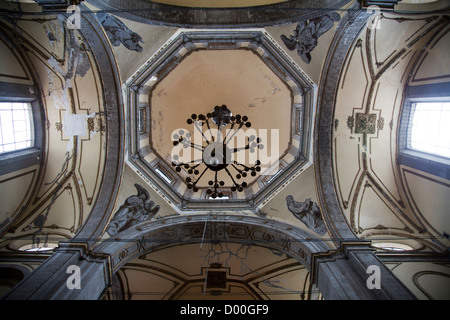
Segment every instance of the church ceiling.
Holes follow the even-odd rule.
[[[14,238],[21,239],[11,247],[17,249],[23,244],[46,242],[53,243],[59,239],[72,238],[80,229],[94,205],[101,182],[105,162],[106,132],[106,123],[103,96],[94,56],[86,49],[86,45],[81,37],[72,31],[65,29],[56,15],[43,21],[36,22],[31,17],[22,19],[15,27],[23,39],[17,47],[16,53],[30,70],[35,87],[42,100],[44,127],[45,151],[41,161],[41,167],[24,170],[17,175],[11,174],[2,183],[12,193],[17,192],[18,184],[23,183],[29,189],[24,189],[26,196],[22,202],[12,203],[9,193],[3,193],[4,198],[3,202],[18,206],[11,210],[22,212],[15,220],[11,218],[9,229]],[[17,82],[17,77],[12,75],[1,80],[9,82]],[[10,47],[16,40],[8,39]],[[46,39],[41,41],[35,39]]]
[[[352,25],[354,17],[348,7],[353,1],[322,1],[314,11],[304,8],[310,1],[227,1],[228,8],[210,8],[197,15],[204,1],[135,1],[136,10],[122,10],[129,1],[85,0],[83,6],[94,12],[82,21],[89,24],[91,31],[68,29],[64,17],[51,14],[41,20],[29,15],[0,23],[1,32],[11,35],[0,39],[0,46],[17,68],[6,66],[0,80],[38,87],[42,102],[45,149],[41,164],[0,177],[1,199],[7,209],[0,213],[2,232],[10,234],[0,240],[1,250],[18,253],[23,245],[35,246],[63,240],[92,241],[95,253],[110,253],[110,270],[115,282],[104,298],[149,299],[197,299],[230,297],[256,299],[309,299],[305,292],[311,289],[309,278],[314,253],[332,251],[340,240],[334,230],[347,229],[350,239],[399,244],[413,252],[445,250],[448,242],[442,235],[448,229],[449,181],[396,163],[398,125],[401,114],[404,86],[449,82],[448,57],[448,19],[437,14],[417,17],[380,16],[381,29],[367,29],[362,18]],[[264,140],[265,153],[277,146],[276,160],[254,174],[225,176],[218,190],[225,198],[212,199],[207,192],[216,173],[205,170],[205,179],[198,182],[198,193],[191,186],[201,173],[173,164],[174,142],[196,127],[187,121],[212,112],[215,106],[226,105],[233,115],[245,115],[253,130],[275,130],[279,141]],[[330,158],[317,157],[326,145],[317,142],[321,123],[316,123],[318,111],[327,106],[330,132]],[[322,98],[325,78],[336,76],[335,105]],[[348,46],[348,52],[342,53],[342,66],[328,65],[340,40]],[[323,199],[324,189],[335,191],[338,206],[329,206],[329,199]],[[233,179],[245,178],[246,186],[241,192],[232,189]],[[179,12],[168,14],[164,23],[160,20],[166,6],[180,6]],[[431,289],[421,282],[429,276],[418,272],[415,281],[426,292]],[[334,38],[343,34],[342,26],[354,29],[348,39]],[[322,163],[331,167],[330,180],[323,179]],[[280,4],[289,14],[269,10]],[[340,221],[327,213],[332,210],[340,215]],[[193,256],[192,263],[183,263]]]
[[[260,247],[229,243],[206,243],[202,245],[185,245],[181,247],[182,257],[178,248],[170,248],[143,255],[129,262],[121,268],[114,278],[115,283],[106,294],[105,299],[112,298],[158,300],[200,300],[226,299],[249,300],[259,299],[282,300],[295,300],[311,298],[309,291],[309,272],[294,259],[278,251]],[[183,263],[189,258],[196,262],[192,264]]]
[[[180,32],[175,35],[126,82],[129,97],[126,104],[131,118],[129,160],[133,167],[165,191],[165,196],[180,209],[201,210],[206,206],[226,209],[253,210],[269,199],[269,195],[276,185],[299,174],[299,169],[310,161],[311,118],[307,116],[313,112],[314,91],[315,85],[304,72],[291,65],[267,33],[259,32],[236,31],[232,33],[236,40],[229,41],[230,33],[214,32]],[[241,124],[231,124],[218,131],[214,123],[194,122],[197,116],[207,115],[223,105],[230,109],[233,117],[245,119]],[[210,143],[208,139],[217,139],[222,136],[227,153],[224,170],[217,171],[207,165],[204,155]],[[227,201],[212,202],[207,183],[227,197]],[[188,163],[194,163],[192,170]],[[194,148],[189,150],[187,144]],[[213,181],[215,174],[218,180]]]
[[[360,36],[348,56],[340,84],[336,106],[335,127],[333,141],[336,184],[343,210],[352,228],[360,237],[372,239],[395,238],[401,243],[401,239],[416,238],[410,241],[411,248],[418,248],[440,246],[439,242],[427,241],[435,236],[441,237],[443,231],[437,231],[422,219],[423,213],[433,209],[436,216],[441,214],[437,208],[432,209],[423,204],[416,207],[410,202],[412,197],[420,202],[417,192],[413,197],[408,189],[412,188],[417,190],[412,181],[416,181],[409,174],[410,170],[396,166],[398,124],[403,101],[402,94],[406,84],[417,82],[416,68],[422,70],[416,61],[421,61],[421,51],[425,46],[430,54],[440,55],[439,46],[435,45],[448,35],[448,26],[446,20],[442,20],[437,16],[429,16],[422,18],[397,18],[393,15],[383,14],[379,21],[379,28],[367,29]],[[427,77],[428,82],[441,82],[448,77],[448,71],[431,72],[437,76]],[[431,182],[422,181],[436,192],[448,193],[448,184],[442,184],[438,179],[434,189]],[[394,36],[389,30],[395,26],[397,31]],[[390,41],[392,46],[381,45],[385,41]],[[409,182],[401,177],[408,174]],[[436,179],[429,176],[423,179]]]

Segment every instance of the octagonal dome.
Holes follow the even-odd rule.
[[[187,123],[192,114],[207,114],[213,112],[215,106],[226,105],[233,115],[247,116],[250,127],[240,129],[249,139],[252,134],[257,137],[261,134],[267,133],[262,149],[251,149],[257,158],[273,156],[275,162],[288,151],[291,135],[292,93],[288,86],[269,68],[257,54],[250,50],[201,50],[192,52],[182,60],[178,66],[154,86],[149,96],[150,116],[149,144],[159,158],[167,160],[168,165],[172,163],[171,154],[175,151],[171,140],[182,131],[200,135],[199,131]],[[208,181],[212,181],[215,170],[207,170],[197,185],[201,189],[207,188]],[[248,167],[252,165],[250,159],[253,155],[248,148],[249,155],[243,150],[236,153],[236,158],[241,157],[244,165]],[[257,172],[254,176],[248,175],[244,180],[250,187],[261,176],[261,172]],[[230,176],[222,174],[225,184],[223,190],[226,194],[233,182]],[[229,125],[222,128],[223,136],[234,129]],[[239,173],[230,166],[229,170],[233,172],[232,178],[236,180]],[[246,141],[233,141],[241,149]],[[210,123],[211,130],[217,130],[216,124]],[[179,176],[184,177],[187,173],[184,167],[180,167],[184,172]],[[205,139],[201,135],[199,140],[205,145]],[[204,135],[210,133],[203,125]],[[195,194],[191,197],[202,197],[201,193]],[[202,166],[196,167],[201,170]]]
[[[130,115],[128,159],[131,166],[171,205],[182,211],[219,209],[228,210],[249,210],[256,211],[290,181],[303,171],[310,162],[310,138],[312,125],[307,114],[313,112],[313,97],[315,85],[282,50],[264,30],[256,31],[211,32],[203,31],[179,31],[126,82],[127,96],[127,109]],[[215,161],[223,161],[224,165],[218,166],[209,163],[211,149],[214,156],[218,149],[224,155],[211,157]],[[217,121],[222,109],[227,111],[227,123]]]

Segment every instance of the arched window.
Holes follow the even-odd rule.
[[[42,155],[43,137],[43,127],[40,104],[36,94],[34,86],[21,84],[0,82],[0,175],[16,171],[39,163]]]
[[[31,104],[26,102],[0,102],[0,153],[4,153],[9,152],[26,149],[34,147],[34,128]]]
[[[414,249],[410,246],[405,244],[393,242],[374,242],[373,244],[372,242],[372,247],[376,248],[378,250],[382,251],[395,252],[399,252],[412,250]]]
[[[398,140],[398,163],[407,166],[450,180],[450,83],[440,83],[435,84],[412,86],[407,88],[400,124]]]
[[[49,251],[53,250],[58,247],[58,244],[56,243],[45,243],[41,244],[28,244],[24,245],[19,248],[20,251],[31,252],[42,252]]]
[[[415,150],[447,158],[450,158],[450,101],[431,102],[427,101],[425,102],[417,102],[412,105],[410,120],[412,122],[409,137],[409,148]]]

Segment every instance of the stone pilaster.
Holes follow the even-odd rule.
[[[52,256],[48,259],[32,273],[24,279],[3,298],[6,300],[95,300],[99,298],[105,289],[109,286],[111,279],[109,259],[109,255],[93,255],[87,253],[87,246],[80,244],[66,244],[60,243],[59,247]]]
[[[376,256],[370,247],[368,243],[360,242],[350,242],[346,243],[342,243],[338,251],[315,255],[313,259],[312,280],[317,286],[326,300],[414,300],[416,298],[405,285],[396,278],[393,274]]]

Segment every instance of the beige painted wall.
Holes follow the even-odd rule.
[[[429,236],[436,237],[445,242],[441,235],[432,229],[449,229],[446,211],[450,190],[447,183],[439,183],[410,176],[406,182],[396,164],[398,123],[403,102],[402,98],[403,90],[408,81],[408,75],[413,61],[431,39],[440,39],[439,27],[431,28],[432,32],[420,34],[438,20],[426,20],[426,17],[418,17],[401,20],[396,15],[386,14],[380,19],[380,29],[366,29],[348,55],[338,94],[335,117],[340,123],[334,134],[334,160],[336,184],[342,208],[349,222],[360,237],[371,239],[377,237],[422,238],[424,246],[435,246],[427,241]],[[440,45],[443,36],[436,46],[426,48],[431,55],[442,60],[448,59],[448,53],[443,53],[447,45]],[[358,123],[364,125],[361,116],[365,114],[371,115],[373,123],[365,129],[358,129]],[[423,223],[433,225],[425,236],[419,233]],[[448,74],[448,64],[441,61],[439,75]],[[436,68],[427,68],[425,62],[422,67],[428,75],[436,73]],[[413,188],[414,195],[408,193],[402,186]],[[409,202],[410,197],[417,202],[417,207],[412,207]],[[416,210],[419,206],[428,213],[423,214]]]

